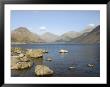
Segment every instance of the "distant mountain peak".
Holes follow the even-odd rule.
[[[50,32],[46,32],[42,34],[42,36],[45,35],[56,35]]]
[[[14,42],[22,42],[20,43],[25,42],[30,43],[31,42],[35,42],[33,43],[38,42],[43,42],[43,40],[36,34],[35,34],[27,29],[26,27],[18,27],[18,28],[12,31],[11,34],[11,41]]]
[[[23,32],[31,32],[25,27],[19,27],[14,30],[14,31]]]
[[[41,35],[41,39],[42,39],[46,42],[52,42],[57,41],[55,40],[59,37],[58,36],[50,32],[45,32],[45,33]]]
[[[94,26],[91,24],[87,26],[86,27],[85,29],[80,32],[82,33],[91,32],[96,26],[94,24]]]

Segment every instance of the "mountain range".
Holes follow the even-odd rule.
[[[64,42],[69,43],[67,42],[72,43],[86,43],[91,44],[96,43],[100,43],[100,25],[99,25],[95,27],[88,27],[82,31],[78,32],[72,31],[66,32],[60,36],[54,34],[49,32],[47,32],[41,35],[36,34],[30,31],[28,31],[30,30],[24,27],[20,27],[16,29],[11,31],[11,42],[24,43],[49,43],[53,42],[51,43],[58,42],[56,43],[60,42]]]

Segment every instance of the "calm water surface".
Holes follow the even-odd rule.
[[[100,75],[100,45],[92,45],[76,44],[17,44],[13,44],[12,47],[19,47],[29,49],[35,49],[39,48],[48,50],[49,53],[44,55],[44,58],[42,59],[34,59],[33,62],[33,66],[31,68],[22,70],[11,70],[11,76],[16,77],[35,77],[35,75],[34,70],[36,65],[39,64],[43,64],[51,68],[54,72],[53,77],[99,77]],[[70,52],[64,54],[60,54],[59,51],[61,49],[63,49],[61,48],[66,49]],[[86,66],[89,64],[95,64],[95,68],[91,67]],[[50,57],[54,60],[50,61],[46,61],[47,57],[48,59]],[[70,67],[73,66],[77,68],[71,69],[68,68]]]

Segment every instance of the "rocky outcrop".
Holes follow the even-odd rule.
[[[26,56],[29,58],[42,58],[43,56],[43,52],[39,50],[31,50],[26,52]]]
[[[35,68],[35,74],[38,76],[46,76],[51,75],[55,72],[52,70],[48,67],[44,65],[37,65]]]
[[[17,62],[16,64],[11,66],[11,69],[23,69],[28,68],[32,66],[32,63],[30,62]]]
[[[16,48],[11,48],[11,56],[19,56],[21,54],[23,56],[26,50],[21,48],[15,47]]]
[[[32,66],[32,62],[28,60],[28,61],[21,60],[20,58],[16,57],[12,57],[11,60],[11,69],[23,69],[28,68]]]

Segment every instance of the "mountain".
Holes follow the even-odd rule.
[[[81,35],[81,33],[79,32],[78,32],[71,31],[67,32],[60,36],[56,41],[59,42],[65,42],[66,40],[66,42],[71,40],[72,39],[77,37]]]
[[[84,33],[90,32],[96,27],[90,24],[85,28],[85,29],[80,32],[81,33],[83,34]]]
[[[11,41],[13,42],[26,43],[30,43],[43,42],[43,41],[38,35],[31,32],[26,28],[24,27],[20,27],[16,29],[11,32]]]
[[[100,25],[96,26],[97,27],[92,26],[86,27],[83,31],[79,32],[72,31],[64,33],[63,35],[59,36],[49,32],[47,32],[42,35],[40,35],[40,36],[30,31],[26,28],[24,27],[20,27],[12,31],[11,32],[11,40],[12,42],[21,43],[33,43],[48,42],[46,43],[51,42],[60,42],[69,43],[67,42],[72,43],[88,43],[86,44],[100,43]]]
[[[84,33],[80,36],[71,40],[71,42],[80,43],[86,43],[91,44],[96,43],[100,43],[100,25],[96,26],[91,32],[86,32]]]
[[[48,32],[44,33],[44,34],[40,36],[43,41],[44,39],[44,42],[55,42],[57,40],[58,36],[49,32]]]

